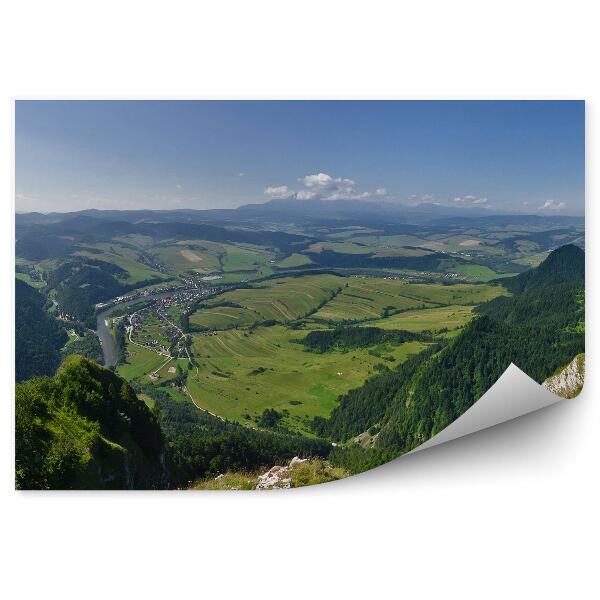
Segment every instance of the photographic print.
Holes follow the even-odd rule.
[[[16,489],[82,489],[261,490],[293,488],[339,480],[372,469],[411,452],[456,422],[488,392],[512,364],[558,398],[573,399],[583,387],[585,346],[584,101],[317,101],[17,100],[15,110],[15,233]]]

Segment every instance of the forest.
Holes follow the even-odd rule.
[[[22,381],[36,375],[50,375],[54,373],[61,360],[60,348],[67,342],[68,337],[64,327],[45,311],[47,299],[36,290],[20,280],[15,279],[15,347],[16,381]]]
[[[375,327],[361,327],[341,326],[331,330],[318,330],[310,331],[301,341],[307,350],[319,353],[327,352],[333,350],[347,351],[356,348],[364,348],[384,343],[399,344],[410,341],[431,341],[431,335],[399,330],[386,330]]]
[[[129,273],[117,265],[104,261],[79,257],[64,262],[56,269],[50,272],[47,282],[47,288],[56,290],[56,301],[63,311],[89,327],[95,327],[95,317],[94,304],[125,294],[136,287],[158,283],[163,279],[149,279],[134,285],[125,282]]]
[[[153,386],[145,386],[140,390],[155,401],[154,412],[161,426],[166,442],[168,456],[171,466],[173,485],[181,486],[196,479],[229,471],[251,471],[283,461],[288,461],[295,456],[314,457],[327,457],[331,448],[326,442],[301,436],[253,429],[232,422],[228,422],[198,409],[190,403],[175,400],[165,391]]]

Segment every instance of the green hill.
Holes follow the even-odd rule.
[[[585,268],[585,258],[583,250],[573,245],[566,245],[554,251],[537,267],[515,277],[503,280],[502,284],[514,295],[499,297],[476,308],[474,312],[510,323],[523,324],[544,328],[561,329],[569,327],[576,327],[580,321],[583,326],[583,299]]]
[[[166,469],[164,465],[165,453],[163,437],[156,418],[138,398],[127,382],[110,371],[81,356],[71,356],[65,359],[54,377],[38,377],[16,385],[16,487],[20,489],[148,489],[165,487],[168,481]]]
[[[438,349],[430,349],[395,369],[381,373],[367,381],[363,387],[352,391],[344,397],[329,419],[315,419],[313,427],[318,434],[335,441],[346,441],[362,432],[370,431],[372,448],[355,447],[336,448],[330,457],[332,462],[355,471],[365,470],[413,449],[443,429],[461,415],[492,386],[512,362],[538,382],[542,382],[584,350],[584,333],[583,326],[584,252],[575,246],[566,246],[553,251],[539,267],[503,282],[514,295],[507,297],[499,297],[479,306],[476,311],[479,315],[455,338]]]

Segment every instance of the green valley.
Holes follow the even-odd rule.
[[[21,487],[183,487],[196,480],[202,490],[258,486],[261,472],[300,456],[309,459],[298,482],[328,481],[380,464],[417,446],[462,414],[514,361],[540,382],[553,375],[584,351],[582,251],[572,244],[553,249],[557,239],[579,239],[582,230],[578,223],[512,222],[507,216],[428,225],[375,222],[368,228],[323,220],[273,221],[265,230],[250,219],[212,222],[207,210],[179,222],[177,215],[120,218],[81,215],[19,225],[17,245],[17,380],[26,380],[18,393],[27,409],[21,413],[25,430],[30,427],[43,391],[59,398],[58,383],[73,379],[79,397],[95,398],[93,389],[118,412],[119,389],[160,427],[160,455],[168,473],[158,477],[157,455],[143,457],[137,448],[130,450],[129,437],[107,415],[90,417],[86,403],[72,405],[68,417],[59,399],[43,401],[39,433],[45,440],[41,453],[67,452],[71,471],[54,475],[49,462],[38,465],[42,472],[21,477]],[[150,478],[132,482],[122,478],[124,452],[139,456]],[[96,480],[89,473],[114,469],[119,473]],[[99,369],[92,361],[103,362],[115,373]],[[219,485],[213,477],[228,473]]]

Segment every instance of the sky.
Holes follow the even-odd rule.
[[[15,145],[16,211],[62,212],[85,209],[135,209],[228,208],[280,198],[337,200],[353,199],[415,205],[425,202],[457,207],[474,207],[503,212],[582,215],[584,211],[584,102],[578,101],[26,101],[16,101]]]

